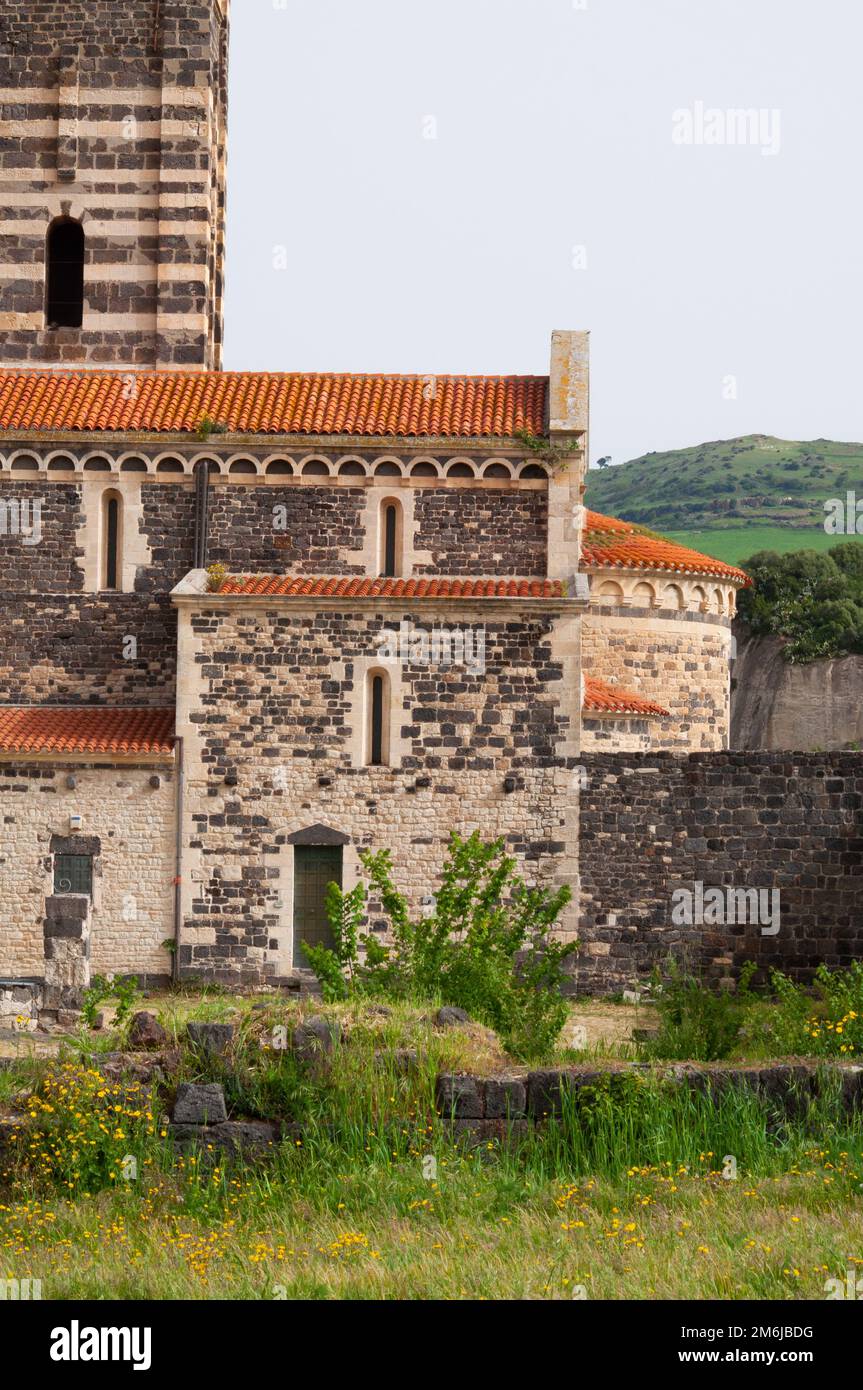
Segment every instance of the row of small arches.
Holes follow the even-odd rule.
[[[699,583],[687,584],[685,588],[679,584],[669,582],[663,586],[644,581],[638,581],[626,590],[617,580],[608,580],[595,581],[590,594],[599,603],[615,606],[624,605],[643,607],[654,607],[679,611],[708,612],[733,615],[734,607],[733,591]]]
[[[357,477],[376,478],[456,478],[520,480],[548,479],[548,471],[543,465],[533,462],[521,463],[499,459],[477,463],[462,458],[443,462],[428,458],[406,462],[393,458],[384,458],[370,462],[354,457],[335,459],[313,456],[295,460],[282,456],[256,460],[244,455],[222,460],[203,454],[188,458],[168,454],[149,460],[139,455],[126,455],[113,460],[102,454],[89,455],[78,461],[67,454],[55,453],[41,460],[30,452],[20,452],[0,461],[0,469],[18,473],[75,473],[84,472],[186,475],[193,473],[195,464],[202,459],[207,462],[211,473],[239,476]]]

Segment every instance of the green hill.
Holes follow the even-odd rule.
[[[828,441],[790,442],[758,434],[674,451],[648,454],[620,465],[589,471],[585,503],[593,510],[639,523],[730,563],[738,563],[760,550],[769,549],[784,553],[805,549],[824,550],[849,538],[824,533],[825,502],[853,491],[863,500],[863,445]]]

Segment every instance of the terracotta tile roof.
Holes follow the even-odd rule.
[[[743,570],[653,534],[641,527],[587,510],[582,545],[582,562],[586,567],[659,570],[708,575],[730,580],[745,587],[751,585],[751,580]]]
[[[0,753],[58,753],[171,754],[174,744],[175,709],[123,709],[99,707],[0,707]]]
[[[583,712],[621,713],[660,716],[669,716],[669,711],[659,705],[634,694],[609,685],[595,678],[585,676],[584,691]]]
[[[196,433],[205,416],[233,433],[395,436],[511,437],[522,430],[538,435],[545,434],[548,377],[491,377],[236,373],[133,373],[136,390],[129,391],[129,372],[0,372],[0,430]]]
[[[327,577],[257,574],[229,577],[223,584],[219,594],[352,599],[375,598],[441,598],[445,599],[502,598],[560,599],[567,597],[563,581],[538,579],[438,579],[434,578],[396,579],[353,577]]]

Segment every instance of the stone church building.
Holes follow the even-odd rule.
[[[579,931],[579,805],[586,754],[710,752],[728,747],[731,623],[743,572],[583,507],[589,424],[588,334],[554,332],[546,375],[496,378],[221,372],[228,0],[81,0],[61,6],[18,0],[0,15],[0,562],[4,610],[0,654],[0,1012],[32,997],[33,1016],[72,1007],[90,972],[291,986],[305,967],[300,941],[324,937],[323,894],[328,881],[354,882],[362,848],[387,847],[416,906],[431,898],[450,830],[503,837],[532,879],[574,887],[567,932]]]

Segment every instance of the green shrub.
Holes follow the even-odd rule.
[[[115,1023],[120,1026],[129,1018],[140,997],[140,991],[135,977],[122,980],[112,980],[100,975],[92,976],[91,984],[84,992],[82,1004],[82,1018],[89,1027],[93,1027],[101,1004],[112,998],[115,1002]]]
[[[328,912],[335,943],[334,948],[304,946],[308,960],[320,978],[326,999],[340,999],[357,992],[399,999],[434,1000],[464,1008],[478,1020],[495,1029],[511,1054],[528,1060],[549,1053],[567,1018],[567,1005],[561,994],[565,961],[578,946],[551,939],[553,926],[572,894],[567,886],[553,891],[529,887],[516,871],[516,861],[503,853],[503,840],[485,844],[476,832],[467,840],[453,832],[433,912],[412,920],[406,899],[393,883],[390,851],[366,852],[361,857],[372,895],[388,919],[392,944],[384,945],[375,935],[360,931],[368,897],[363,884],[345,895],[333,884],[328,894]]]
[[[727,1058],[735,1047],[740,1033],[743,1015],[743,1003],[724,992],[714,992],[706,988],[703,983],[672,962],[667,979],[657,985],[657,1010],[659,1018],[658,1036],[643,1044],[646,1054],[656,1060],[688,1060],[706,1062]]]
[[[358,982],[361,970],[359,955],[360,943],[368,940],[361,932],[366,906],[366,886],[361,882],[346,894],[336,882],[328,884],[326,899],[326,910],[334,940],[333,949],[323,945],[303,942],[303,950],[310,966],[320,980],[324,1000],[330,1002],[347,999]]]
[[[812,992],[795,983],[779,971],[771,972],[770,982],[775,995],[775,1002],[752,1016],[748,1026],[749,1037],[772,1056],[798,1055],[830,1058],[863,1056],[863,962],[855,961],[848,970],[832,971],[822,964],[816,972]]]
[[[863,652],[863,544],[852,541],[835,546],[829,553],[805,551],[784,555],[761,551],[744,564],[754,582],[753,588],[741,592],[738,602],[739,614],[756,635],[775,634],[786,639],[783,655],[787,661],[804,663],[845,654]]]

